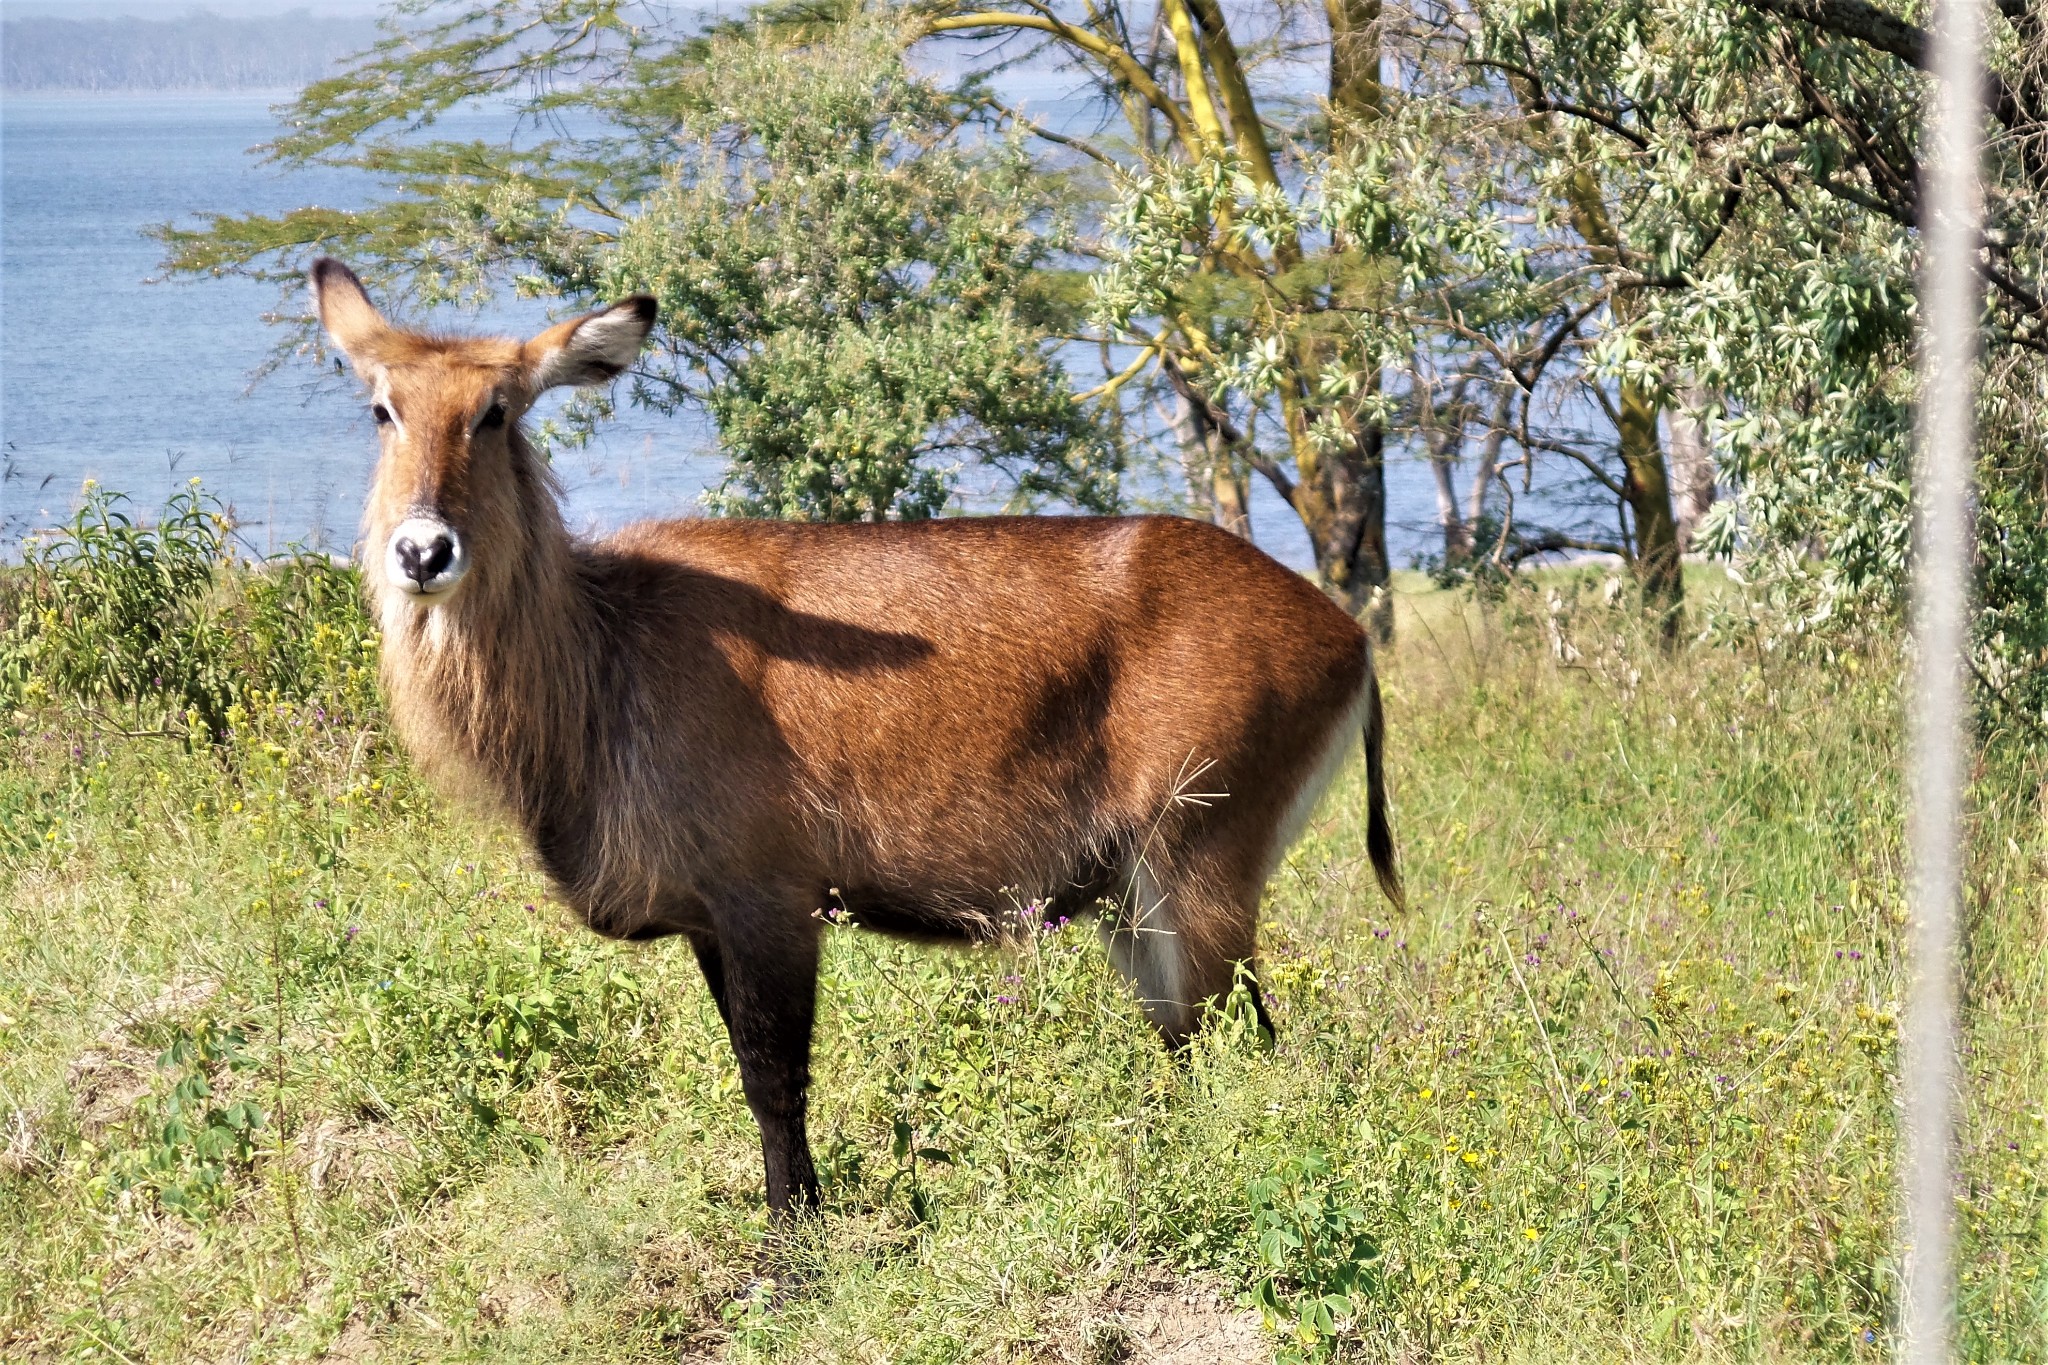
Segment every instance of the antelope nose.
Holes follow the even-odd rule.
[[[423,587],[447,569],[454,557],[453,538],[444,532],[433,535],[423,543],[409,536],[401,536],[393,542],[393,552],[402,571],[410,578]]]

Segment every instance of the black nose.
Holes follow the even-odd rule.
[[[444,571],[452,561],[454,553],[453,539],[443,532],[436,535],[423,546],[410,538],[401,538],[394,544],[394,552],[401,568],[406,575],[423,586]]]

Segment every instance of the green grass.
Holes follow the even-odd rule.
[[[1415,907],[1396,918],[1371,887],[1355,763],[1273,882],[1262,943],[1281,1041],[1264,1052],[1239,1009],[1220,1019],[1183,1067],[1164,1057],[1084,927],[1002,952],[948,953],[835,929],[825,962],[812,1125],[829,1211],[774,1251],[783,1293],[735,1300],[764,1262],[758,1144],[715,1013],[684,948],[609,944],[568,923],[513,840],[425,791],[378,725],[348,604],[265,589],[240,571],[164,609],[230,634],[297,610],[330,635],[279,684],[244,671],[210,692],[233,733],[221,748],[159,701],[35,684],[61,672],[61,631],[16,625],[14,699],[0,753],[0,1357],[35,1359],[381,1359],[867,1361],[1122,1360],[1117,1304],[1147,1276],[1193,1277],[1267,1309],[1279,1353],[1364,1360],[1875,1360],[1888,1351],[1895,1278],[1893,1085],[1901,936],[1896,659],[1883,649],[1790,652],[1743,628],[1665,655],[1583,577],[1554,575],[1488,604],[1405,584],[1398,645],[1384,656],[1397,827]],[[1981,769],[1975,799],[1960,1316],[1971,1360],[2048,1359],[2048,766],[2003,747]],[[16,576],[16,620],[42,609]]]

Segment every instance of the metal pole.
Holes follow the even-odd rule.
[[[1917,507],[1912,605],[1916,671],[1911,720],[1910,910],[1914,936],[1903,1035],[1903,1195],[1904,1281],[1901,1311],[1901,1359],[1909,1365],[1943,1365],[1954,1357],[1953,1158],[1957,1110],[1957,941],[1963,857],[1962,797],[1968,752],[1966,653],[1969,644],[1975,377],[1981,297],[1974,261],[1982,239],[1981,159],[1983,18],[1981,0],[1934,0],[1932,53],[1933,111],[1923,163],[1920,390],[1914,489]]]

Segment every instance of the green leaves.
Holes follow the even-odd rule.
[[[249,1040],[241,1027],[222,1027],[209,1017],[192,1028],[179,1028],[157,1061],[159,1069],[175,1078],[167,1094],[139,1105],[129,1124],[131,1142],[114,1147],[94,1187],[102,1196],[147,1190],[162,1207],[198,1221],[226,1208],[232,1197],[231,1178],[251,1166],[257,1132],[264,1126],[264,1112],[246,1098],[219,1104],[211,1078],[249,1070],[256,1064],[243,1050]]]
[[[626,0],[397,0],[382,23],[388,35],[342,74],[306,87],[286,110],[287,131],[265,149],[273,159],[290,164],[351,164],[362,147],[379,145],[373,134],[424,126],[461,103],[523,89],[569,73],[597,74],[631,56],[646,35],[624,12],[636,8]],[[535,106],[551,103],[547,95],[528,95]]]
[[[622,234],[611,277],[657,293],[672,345],[638,395],[658,408],[699,400],[716,421],[731,466],[711,505],[727,513],[819,520],[931,516],[943,508],[966,470],[977,465],[1006,475],[1020,500],[1059,496],[1101,511],[1115,505],[1117,464],[1031,319],[1015,301],[1058,242],[1037,221],[1051,203],[1015,144],[968,146],[957,139],[957,111],[941,90],[908,74],[890,35],[853,29],[818,47],[787,52],[758,39],[711,43],[702,76],[722,96],[715,108],[675,107],[698,142]]]
[[[383,296],[414,307],[482,305],[502,288],[579,308],[636,291],[654,292],[664,306],[657,346],[628,381],[629,400],[660,412],[701,411],[713,420],[729,471],[709,500],[719,513],[827,520],[932,516],[965,480],[1002,487],[1019,507],[1053,500],[1101,511],[1117,506],[1121,459],[1091,410],[1077,404],[1046,328],[1054,313],[1033,278],[1066,244],[1057,179],[1038,174],[1016,143],[994,136],[977,89],[952,90],[911,70],[888,22],[819,23],[817,14],[696,32],[615,0],[414,0],[391,19],[392,36],[340,77],[311,86],[284,113],[291,130],[268,149],[279,161],[359,168],[383,182],[382,201],[355,213],[307,208],[276,217],[213,218],[203,230],[160,228],[173,272],[259,274],[294,296],[295,345],[319,344],[297,295],[301,267],[321,251],[349,258]],[[437,114],[487,95],[510,103],[502,142],[448,143],[421,137]],[[553,442],[579,443],[613,410],[609,397],[587,396],[540,434]]]
[[[453,1094],[476,1102],[487,1127],[506,1104],[550,1076],[562,1076],[599,1091],[623,1084],[638,1044],[657,1022],[636,978],[581,942],[566,946],[552,939],[535,937],[496,955],[473,943],[401,952],[384,965],[386,974],[362,986],[359,1023],[343,1042],[343,1053],[370,1075],[391,1074],[393,1086],[438,1099]]]
[[[260,562],[237,560],[229,517],[196,482],[172,496],[153,521],[129,513],[125,497],[90,485],[71,523],[24,546],[23,572],[8,584],[7,627],[0,635],[0,697],[18,705],[62,697],[127,711],[138,726],[184,725],[194,739],[224,740],[237,710],[283,699],[361,712],[370,708],[371,660],[361,647],[372,631],[353,573],[318,554],[285,554]]]
[[[1264,1273],[1254,1282],[1250,1296],[1269,1327],[1284,1334],[1283,1358],[1295,1361],[1324,1359],[1367,1306],[1380,1284],[1381,1248],[1367,1228],[1359,1192],[1349,1180],[1336,1174],[1325,1152],[1313,1151],[1285,1160],[1248,1186],[1258,1264]]]

